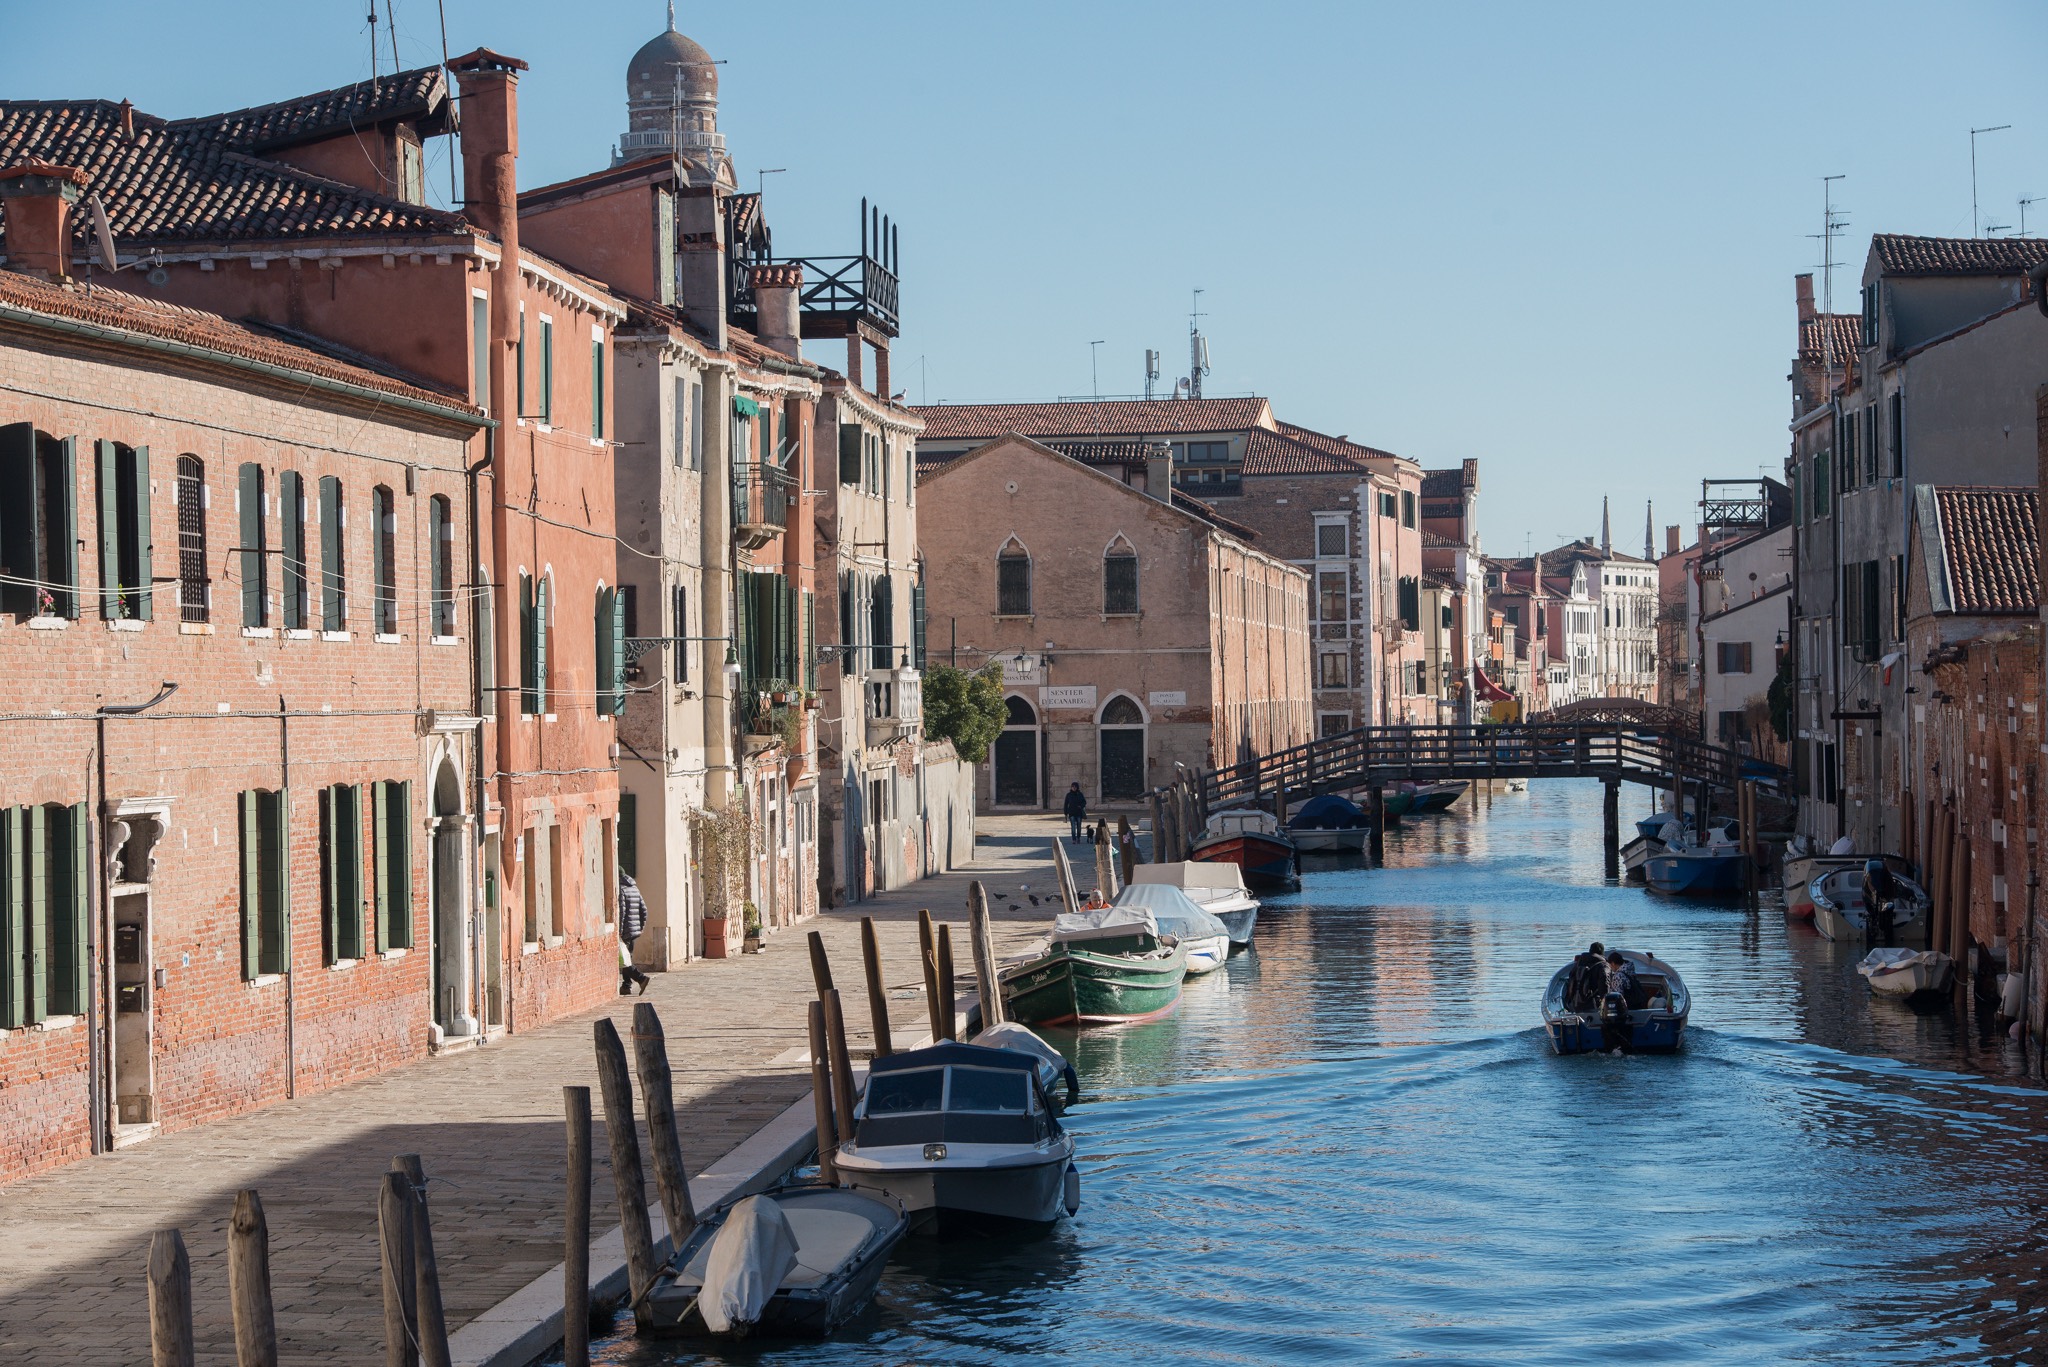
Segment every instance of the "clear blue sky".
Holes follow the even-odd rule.
[[[2014,124],[1979,141],[1985,221],[2015,224],[2019,195],[2048,193],[2048,6],[2029,0],[1931,6],[1894,3],[1653,5],[1076,3],[785,3],[774,6],[681,4],[678,25],[724,60],[721,125],[747,186],[764,166],[778,249],[829,255],[855,249],[859,196],[870,195],[901,225],[905,324],[895,371],[913,401],[1010,401],[1090,393],[1090,341],[1099,339],[1104,393],[1138,391],[1145,347],[1163,350],[1168,380],[1185,371],[1190,288],[1203,287],[1215,394],[1264,393],[1284,417],[1441,465],[1481,460],[1483,537],[1496,554],[1596,531],[1601,494],[1613,495],[1617,545],[1639,551],[1645,501],[1688,527],[1702,476],[1749,477],[1782,461],[1793,339],[1792,275],[1818,261],[1822,174],[1836,174],[1850,218],[1834,300],[1851,311],[1869,232],[1969,233],[1969,127]],[[11,97],[125,97],[164,117],[212,112],[345,83],[368,75],[367,0],[97,0],[85,7],[6,1],[0,91]],[[601,166],[624,123],[625,60],[664,24],[661,3],[447,0],[450,52],[485,44],[533,63],[523,84],[522,183],[534,186]],[[441,43],[431,0],[395,0],[403,63],[436,61]],[[2047,200],[2030,210],[2029,231],[2048,230]]]

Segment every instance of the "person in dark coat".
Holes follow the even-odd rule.
[[[1064,798],[1063,810],[1071,826],[1072,839],[1076,842],[1082,841],[1082,826],[1086,817],[1087,803],[1079,782],[1074,782]]]
[[[647,917],[646,905],[634,879],[622,870],[619,874],[619,887],[617,931],[622,944],[619,995],[631,995],[636,985],[643,996],[650,981],[649,976],[632,962],[633,945],[644,931]]]

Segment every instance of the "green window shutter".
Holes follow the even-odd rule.
[[[618,839],[617,859],[620,870],[626,874],[637,878],[637,795],[622,791],[619,796]]]
[[[548,690],[548,657],[551,602],[550,580],[544,576],[537,581],[535,593],[534,628],[535,650],[534,648],[536,713],[545,714],[550,711],[553,704]]]
[[[862,467],[862,428],[852,424],[842,424],[839,429],[839,481],[844,484],[860,483]]]
[[[89,979],[88,928],[90,921],[87,806],[82,802],[66,809],[64,820],[66,837],[63,865],[65,876],[59,922],[62,933],[54,943],[52,1008],[57,1014],[86,1015],[90,1004]]]
[[[326,632],[346,630],[346,605],[344,595],[341,494],[339,480],[333,476],[322,476],[318,487],[322,568],[321,601],[322,627]]]
[[[260,809],[264,817],[264,852],[268,861],[263,870],[264,914],[270,953],[269,972],[287,972],[291,965],[290,833],[290,794],[288,789],[259,794]]]
[[[0,524],[0,568],[10,578],[0,584],[0,609],[24,620],[36,614],[38,588],[32,583],[12,581],[41,580],[42,558],[38,535],[38,512],[41,502],[34,425],[28,422],[0,426]]]
[[[410,781],[387,782],[387,812],[389,823],[391,891],[390,900],[392,915],[389,932],[392,947],[410,949],[413,945],[413,910],[410,850]]]
[[[392,922],[399,909],[392,901],[393,879],[391,837],[391,784],[385,780],[371,784],[372,800],[373,889],[375,946],[379,954],[392,948]]]
[[[242,867],[241,891],[242,953],[242,977],[252,981],[260,975],[261,905],[264,883],[262,874],[260,821],[258,805],[259,794],[253,789],[239,793],[241,837],[240,848]]]
[[[98,440],[95,444],[99,501],[98,522],[100,609],[102,618],[115,619],[122,615],[119,598],[119,516],[117,447],[109,440]]]
[[[594,614],[594,666],[593,675],[596,716],[611,715],[612,700],[610,693],[611,665],[610,655],[611,647],[610,618],[613,590],[601,587],[597,590]]]
[[[25,854],[27,878],[25,905],[24,963],[27,989],[26,1016],[28,1023],[40,1022],[47,1017],[47,971],[49,888],[49,845],[48,808],[36,805],[26,808],[26,839]]]
[[[60,544],[57,548],[60,572],[65,589],[57,595],[59,613],[75,621],[80,615],[77,527],[77,438],[66,437],[60,444],[59,484],[54,513],[59,525]]]
[[[927,615],[925,586],[921,581],[913,585],[912,598],[913,666],[921,671],[925,668],[927,647]]]
[[[303,629],[305,622],[301,606],[305,582],[303,496],[303,480],[299,472],[286,470],[278,475],[278,501],[281,531],[281,584],[282,626],[288,630]]]
[[[136,567],[133,582],[137,605],[137,616],[144,621],[153,619],[154,577],[153,572],[153,542],[151,526],[151,489],[149,469],[149,448],[137,446],[132,455],[134,486]]]
[[[803,629],[803,658],[804,688],[814,692],[817,688],[816,657],[815,595],[811,590],[805,590],[802,595]]]
[[[593,340],[591,347],[592,379],[592,435],[594,439],[601,439],[605,436],[604,427],[605,373],[603,344],[601,340]]]
[[[520,579],[519,599],[520,619],[520,710],[524,715],[536,713],[534,689],[534,610],[532,578],[523,574]]]
[[[241,564],[242,616],[245,627],[267,626],[265,570],[265,561],[261,550],[264,535],[263,482],[261,466],[254,463],[243,463],[239,469],[239,485]]]
[[[326,787],[319,790],[319,810],[322,886],[322,919],[323,951],[325,962],[331,965],[343,956],[340,951],[340,890],[338,882],[340,855],[338,842],[339,826],[336,809],[336,787]]]
[[[25,941],[27,884],[25,825],[25,808],[15,807],[0,810],[0,1028],[18,1028],[26,1023]]]
[[[338,859],[337,878],[341,957],[355,959],[365,958],[362,828],[362,793],[360,785],[337,785],[335,802]]]
[[[627,593],[622,589],[613,592],[609,625],[609,662],[605,676],[605,687],[610,690],[612,715],[623,715],[625,700],[627,623],[626,619]]]

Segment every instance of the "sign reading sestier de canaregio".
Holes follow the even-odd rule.
[[[1078,686],[1045,686],[1040,689],[1040,701],[1042,706],[1048,709],[1080,709],[1093,710],[1096,705],[1096,687],[1092,685]]]
[[[1153,691],[1148,693],[1148,706],[1155,708],[1184,707],[1187,701],[1185,690],[1174,690],[1172,691]]]

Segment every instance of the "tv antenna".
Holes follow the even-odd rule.
[[[1823,241],[1823,279],[1821,312],[1823,321],[1819,329],[1822,347],[1826,380],[1831,394],[1834,369],[1834,336],[1831,323],[1825,321],[1833,314],[1832,303],[1833,242],[1848,222],[1847,211],[1834,209],[1832,203],[1832,183],[1845,178],[1843,174],[1821,176],[1824,187],[1824,232],[1818,235]]]
[[[2028,206],[2034,203],[2041,202],[2042,196],[2022,196],[2017,201],[2019,209],[2019,226],[2018,235],[2024,238],[2027,234],[2026,225],[2026,213]]]
[[[1971,154],[1973,236],[1979,236],[1977,159],[1976,152],[1976,142],[1978,135],[1996,131],[2008,131],[2012,126],[2010,124],[1970,129]]]
[[[1193,298],[1190,319],[1190,367],[1188,379],[1188,398],[1200,399],[1202,395],[1202,379],[1210,370],[1207,341],[1199,329],[1199,319],[1206,315],[1199,309],[1199,296],[1205,290],[1197,288],[1192,291]]]
[[[1099,356],[1099,347],[1104,344],[1105,339],[1099,339],[1090,342],[1091,352],[1091,386],[1094,399],[1100,401],[1099,372],[1098,360]]]

